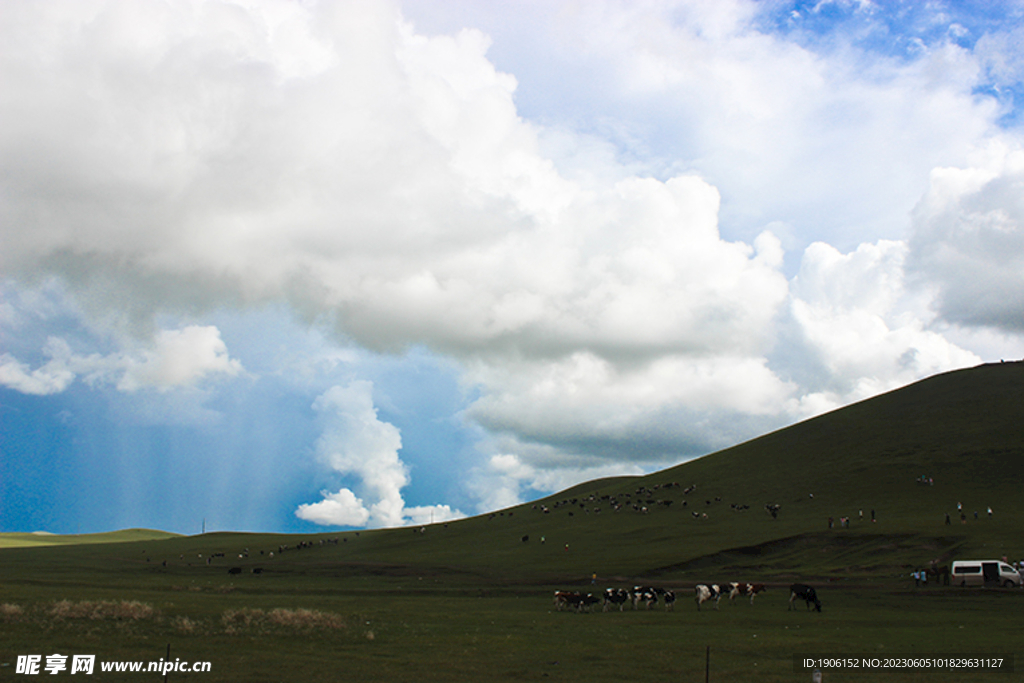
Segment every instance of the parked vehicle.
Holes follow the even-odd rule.
[[[1017,570],[1005,562],[994,560],[972,560],[970,561],[956,561],[952,563],[951,572],[951,578],[953,585],[964,587],[972,586],[1003,587],[1020,587],[1022,583],[1021,577]]]

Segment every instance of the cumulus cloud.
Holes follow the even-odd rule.
[[[937,168],[931,174],[929,191],[915,208],[908,266],[912,272],[937,292],[937,310],[944,320],[967,327],[986,327],[1017,334],[1024,332],[1024,151],[993,145],[978,154],[974,164],[963,168]]]
[[[805,383],[805,394],[794,397],[787,408],[797,415],[815,414],[898,387],[921,377],[954,368],[977,364],[982,360],[975,354],[960,347],[929,327],[933,315],[930,309],[931,298],[907,288],[904,265],[908,250],[906,242],[882,241],[874,244],[862,244],[855,251],[845,254],[824,243],[813,243],[804,253],[800,272],[793,282],[790,315],[801,339],[793,341],[807,355],[801,362],[809,366],[817,362],[824,370],[822,383]]]
[[[231,358],[217,328],[213,326],[192,326],[177,330],[162,330],[157,334],[152,347],[104,355],[99,354],[77,355],[63,338],[50,337],[41,351],[51,359],[34,370],[8,353],[0,355],[0,385],[28,394],[43,395],[63,392],[78,377],[91,384],[101,383],[114,384],[121,391],[132,392],[147,388],[162,392],[183,387],[193,387],[208,377],[223,376],[236,376],[244,371],[239,360]]]
[[[712,450],[807,414],[979,358],[943,337],[939,322],[1016,329],[1020,324],[1020,162],[1009,152],[996,164],[969,165],[967,150],[983,140],[1010,136],[996,129],[1001,104],[976,92],[986,73],[1011,74],[996,40],[980,56],[952,42],[928,45],[913,60],[871,56],[847,44],[817,51],[759,29],[757,3],[592,3],[531,8],[514,19],[545,26],[533,59],[508,60],[549,74],[552,97],[567,91],[577,102],[550,125],[525,118],[518,103],[538,100],[490,58],[491,38],[473,28],[426,36],[391,3],[271,3],[225,0],[148,3],[60,0],[11,5],[0,28],[0,119],[0,275],[24,284],[58,276],[92,316],[120,318],[137,334],[162,312],[190,314],[274,303],[308,321],[334,325],[337,338],[374,351],[400,351],[417,345],[453,359],[470,398],[464,416],[496,439],[480,481],[497,481],[491,500],[515,500],[523,490],[569,480],[571,472],[625,471]],[[401,491],[409,482],[397,427],[378,419],[369,384],[358,382],[324,392],[313,406],[325,424],[316,452],[334,473],[359,480],[297,510],[298,517],[321,524],[390,526],[458,511],[405,506]],[[153,333],[149,348],[83,357],[54,341],[35,370],[8,353],[0,359],[0,381],[22,392],[53,393],[75,380],[113,383],[121,390],[164,389],[242,372],[212,326]],[[907,238],[907,213],[925,192]]]
[[[0,140],[5,177],[15,177],[20,191],[0,203],[5,228],[0,236],[0,269],[19,278],[53,271],[76,283],[84,301],[146,315],[159,308],[193,308],[285,297],[303,312],[337,311],[342,331],[368,347],[391,349],[424,342],[439,350],[471,354],[503,347],[558,357],[585,344],[624,353],[734,346],[762,325],[786,287],[772,264],[754,256],[750,246],[721,240],[717,230],[718,192],[697,177],[629,178],[596,190],[565,180],[539,152],[537,130],[518,116],[513,99],[516,82],[486,60],[487,38],[475,31],[431,38],[418,35],[387,5],[347,7],[343,13],[332,5],[239,7],[230,3],[172,3],[158,12],[109,3],[83,3],[55,24],[48,42],[13,37],[39,20],[32,5],[21,6],[4,25],[13,42],[1,55],[7,70],[32,73],[32,64],[47,60],[53,67],[13,83]],[[65,114],[75,125],[44,125]],[[291,35],[308,41],[297,56]],[[138,40],[159,33],[153,45]]]
[[[336,473],[357,478],[363,496],[359,497],[350,488],[342,488],[336,492],[322,491],[323,500],[298,506],[296,517],[322,525],[388,527],[444,521],[464,516],[446,505],[406,507],[401,491],[409,484],[408,469],[398,455],[402,445],[399,431],[394,425],[380,420],[373,402],[373,384],[368,381],[357,380],[344,387],[335,386],[318,397],[313,405],[325,425],[316,445],[318,459]]]
[[[64,351],[67,345],[60,340],[51,339],[43,350],[46,355],[51,356],[51,360],[34,370],[25,364],[20,362],[8,353],[0,355],[0,384],[25,394],[38,395],[45,395],[63,392],[75,378],[75,373],[68,368]]]
[[[124,360],[125,372],[118,384],[119,389],[131,391],[144,387],[152,387],[162,391],[173,387],[193,384],[207,375],[218,374],[233,376],[243,371],[240,361],[231,358],[217,328],[213,326],[198,326],[192,325],[179,330],[162,330],[157,334],[154,350],[144,352],[140,358],[129,357]]]
[[[407,10],[420,21],[458,27],[463,11],[496,37],[495,61],[518,76],[522,84],[517,99],[522,109],[546,120],[561,111],[573,127],[613,143],[619,161],[665,177],[684,169],[698,172],[722,192],[725,235],[750,239],[772,220],[792,225],[792,248],[799,250],[822,238],[846,251],[862,242],[905,236],[907,213],[927,187],[927,174],[934,166],[964,164],[967,147],[992,134],[1003,108],[996,98],[978,97],[976,89],[987,84],[985,64],[1004,54],[999,43],[991,45],[994,55],[980,56],[943,38],[930,40],[910,57],[860,48],[864,23],[842,24],[831,11],[826,24],[807,31],[765,31],[780,19],[781,4],[742,0],[716,3],[595,1],[583,4],[545,3],[524,12],[483,11],[476,3],[464,2],[448,14],[434,2],[409,3]],[[857,13],[880,42],[899,41],[908,14],[936,19],[936,10],[902,8]],[[448,22],[437,22],[435,15],[448,16]]]

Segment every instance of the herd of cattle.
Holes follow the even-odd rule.
[[[617,606],[621,612],[628,603],[636,611],[642,604],[645,609],[653,609],[660,601],[667,610],[673,610],[676,598],[675,592],[667,589],[645,586],[635,586],[631,589],[607,588],[601,598],[592,594],[572,591],[554,591],[554,603],[557,611],[567,609],[579,612],[591,611],[596,604],[603,604],[602,611],[607,611]],[[729,582],[720,584],[698,584],[694,590],[694,598],[699,612],[703,603],[713,601],[717,610],[721,597],[728,597],[731,603],[738,597],[749,596],[751,606],[758,594],[767,590],[767,586],[762,583]],[[796,600],[804,600],[809,611],[812,604],[817,611],[821,612],[821,603],[813,587],[803,584],[792,584],[790,588],[789,609],[793,609]]]

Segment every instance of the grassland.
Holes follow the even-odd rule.
[[[698,460],[641,478],[594,481],[536,502],[462,521],[413,529],[296,535],[224,533],[0,549],[0,678],[11,674],[17,654],[96,654],[99,660],[159,660],[171,646],[171,658],[212,662],[212,673],[171,673],[168,680],[247,681],[636,681],[702,681],[709,646],[711,680],[794,681],[811,677],[794,671],[793,655],[1010,653],[1024,669],[1017,621],[1024,605],[1024,590],[915,587],[907,574],[930,561],[974,557],[1024,558],[1024,516],[1020,501],[1024,471],[1024,364],[1002,364],[942,375]],[[597,590],[646,582],[682,591],[674,612],[651,610],[580,614],[554,610],[553,589]],[[763,580],[772,586],[753,606],[743,603],[697,612],[688,592],[697,581]],[[828,672],[825,681],[1017,681],[1022,673],[863,671]],[[818,586],[823,613],[787,610],[787,585],[796,579]],[[95,674],[95,680],[138,680],[155,674]],[[827,518],[850,517],[850,528],[828,528]],[[764,511],[766,502],[781,505],[777,520]],[[965,525],[955,516],[958,501],[969,514]]]
[[[127,529],[118,531],[89,534],[61,535],[42,532],[18,533],[0,533],[0,548],[27,547],[36,547],[58,545],[71,545],[127,542],[173,538],[180,535],[162,531],[146,529]]]

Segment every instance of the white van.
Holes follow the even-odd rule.
[[[952,563],[951,572],[951,584],[958,586],[985,586],[1020,587],[1022,583],[1021,577],[1017,570],[1004,562],[996,560],[974,560],[972,561],[956,561]]]

